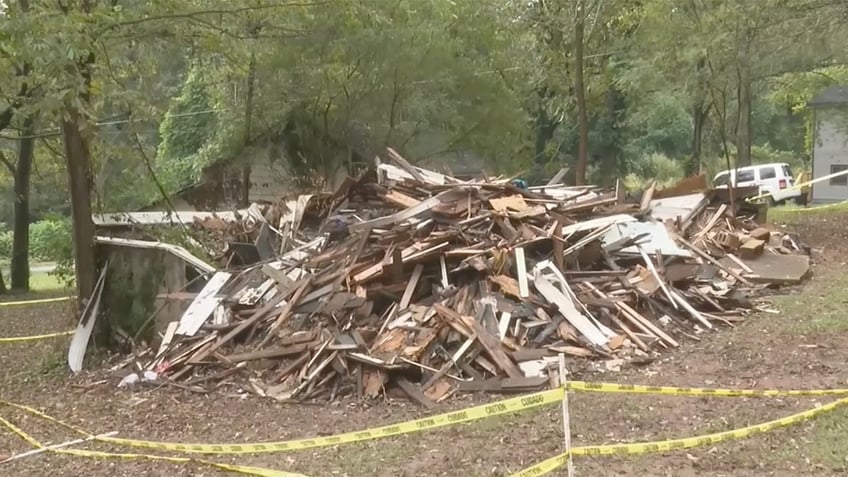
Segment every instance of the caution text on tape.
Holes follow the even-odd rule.
[[[773,397],[806,396],[848,395],[848,389],[801,390],[751,389],[743,389],[739,390],[716,388],[702,388],[640,385],[577,381],[569,381],[566,388],[571,391],[582,391],[606,393],[667,395],[680,396],[704,396],[727,397]]]
[[[411,433],[479,420],[489,417],[526,410],[548,404],[559,402],[563,396],[563,390],[560,388],[508,399],[429,417],[385,426],[335,435],[276,442],[209,444],[196,443],[192,444],[106,437],[97,437],[98,441],[127,446],[175,452],[222,455],[284,452],[337,445],[364,441]],[[0,401],[4,405],[15,407],[40,416],[75,430],[79,428],[60,422],[30,407],[10,402]]]
[[[39,441],[6,419],[0,417],[0,423],[12,432],[37,449],[44,449],[48,452],[58,454],[89,458],[108,459],[141,460],[159,461],[182,464],[196,464],[248,475],[264,477],[306,477],[304,475],[258,467],[219,463],[195,458],[162,456],[132,453],[118,453],[71,449],[53,449],[46,447]],[[77,431],[85,434],[89,434],[83,431]]]
[[[587,446],[571,448],[570,456],[598,456],[611,455],[622,456],[666,452],[716,444],[725,441],[742,439],[758,434],[764,433],[778,428],[790,426],[821,415],[842,406],[848,405],[848,398],[844,398],[825,405],[779,419],[737,429],[694,437],[674,439],[641,443]],[[569,453],[563,453],[532,466],[512,475],[512,477],[533,477],[550,473],[567,463]]]
[[[179,443],[98,436],[97,440],[125,446],[187,453],[214,454],[218,455],[285,452],[351,443],[423,431],[520,411],[560,401],[564,395],[561,388],[522,396],[420,419],[374,428],[334,435],[285,441],[252,443]],[[848,395],[848,389],[806,390],[766,390],[746,389],[740,390],[713,388],[691,388],[569,381],[566,389],[577,391],[685,396],[744,397],[814,396],[835,395]],[[30,407],[0,400],[0,404],[16,407],[77,431],[78,428],[54,419]]]

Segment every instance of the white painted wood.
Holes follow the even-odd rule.
[[[210,316],[223,298],[217,296],[219,291],[224,287],[231,277],[231,273],[225,272],[216,272],[204,287],[182,316],[177,331],[177,335],[194,336]]]
[[[248,214],[249,209],[243,209],[236,212],[231,211],[211,212],[186,211],[168,212],[125,212],[102,214],[93,214],[92,219],[95,225],[102,227],[123,226],[130,224],[146,225],[169,224],[180,224],[178,223],[191,224],[196,219],[202,220],[215,217],[219,218],[226,222],[233,222],[237,220],[237,214],[242,217]]]
[[[102,269],[93,293],[85,307],[81,316],[80,321],[70,343],[68,354],[68,365],[72,372],[76,373],[82,370],[86,351],[99,311],[100,302],[105,282],[105,278],[108,267],[108,262]]]
[[[534,276],[534,284],[537,290],[550,302],[555,304],[560,312],[568,322],[572,324],[578,331],[592,343],[599,346],[605,346],[609,340],[605,333],[601,330],[587,317],[582,314],[576,307],[571,298],[566,295],[559,290],[538,270]]]
[[[208,273],[214,272],[217,269],[190,253],[182,247],[161,242],[140,240],[112,237],[97,236],[95,240],[96,243],[128,247],[165,250],[177,256],[201,271]]]
[[[529,298],[529,287],[527,273],[527,269],[524,250],[522,246],[515,249],[515,254],[518,280],[519,284],[519,294],[521,298]]]
[[[509,328],[511,320],[511,313],[507,312],[502,312],[499,322],[498,327],[499,336],[502,341],[506,338]]]
[[[820,108],[815,110],[815,141],[813,141],[813,179],[818,179],[831,174],[831,166],[848,165],[848,114],[843,108]],[[839,180],[833,185],[830,180],[825,180],[812,185],[811,198],[813,202],[834,202],[848,200],[848,184],[842,185]]]

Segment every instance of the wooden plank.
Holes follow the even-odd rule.
[[[527,268],[525,258],[524,247],[516,247],[514,251],[516,262],[516,275],[518,279],[519,289],[519,296],[522,298],[529,298],[529,287],[527,273]]]
[[[427,409],[431,409],[435,407],[435,403],[424,394],[419,386],[407,380],[406,378],[401,377],[396,379],[399,388],[403,391],[416,402]]]
[[[557,184],[558,184],[564,179],[568,169],[567,167],[563,167],[548,181],[547,185],[550,186]]]
[[[641,322],[651,333],[657,336],[667,343],[674,347],[678,347],[679,343],[658,327],[652,323],[649,319],[640,314],[626,303],[621,302],[617,302],[621,310],[625,312],[625,315],[629,315],[637,321]]]
[[[502,312],[500,318],[498,322],[498,334],[502,342],[506,339],[510,324],[511,320],[511,313],[507,312]]]
[[[424,267],[420,264],[415,266],[415,267],[399,304],[399,309],[402,310],[406,309],[409,305],[418,283],[422,275]]]
[[[450,202],[465,198],[466,194],[462,188],[457,187],[440,193],[428,199],[421,202],[417,205],[403,210],[390,215],[355,224],[349,225],[349,230],[354,231],[384,227],[416,217],[445,202]]]
[[[233,363],[255,360],[281,357],[300,354],[305,352],[311,348],[312,343],[302,343],[297,345],[269,348],[261,350],[227,355],[226,358]]]
[[[216,296],[231,278],[232,274],[227,272],[216,272],[209,280],[195,299],[189,306],[179,321],[179,325],[177,329],[176,334],[187,336],[194,336],[199,330],[204,323],[211,315],[223,298]]]
[[[750,239],[743,244],[739,249],[740,254],[743,259],[753,259],[757,257],[762,254],[765,246],[765,241],[757,239]]]
[[[497,275],[493,276],[489,276],[489,281],[499,286],[501,290],[504,294],[512,296],[516,298],[521,298],[518,284],[517,280],[505,275]]]
[[[742,283],[748,286],[753,286],[753,284],[748,280],[728,267],[725,266],[718,261],[689,242],[679,236],[674,237],[681,243],[703,259],[708,261],[708,262],[724,271]]]
[[[745,272],[749,274],[753,274],[753,270],[745,263],[741,259],[730,253],[725,256],[732,261],[737,265]]]
[[[555,353],[545,348],[521,348],[510,353],[512,357],[516,362],[538,360],[548,356],[551,356]]]
[[[665,283],[662,279],[654,264],[652,259],[648,256],[643,247],[639,246],[638,248],[641,255],[647,267],[660,287],[666,295],[673,307],[676,309],[678,308],[672,296],[671,292]]]
[[[416,243],[404,249],[401,254],[403,263],[409,263],[430,255],[434,254],[450,245],[450,242],[445,241],[434,245],[427,243]],[[373,265],[361,271],[352,277],[356,283],[362,283],[366,281],[382,275],[385,263],[381,262]]]
[[[558,219],[554,225],[553,234],[552,232],[553,242],[552,244],[553,248],[553,256],[554,262],[561,273],[565,272],[564,257],[564,243],[562,233],[563,224]]]
[[[468,325],[469,323],[473,330],[477,335],[477,339],[490,356],[497,364],[502,369],[511,377],[523,377],[523,373],[513,361],[509,357],[504,350],[501,342],[497,337],[493,335],[477,321],[470,317],[463,317]]]
[[[285,305],[275,321],[269,329],[267,334],[258,347],[262,348],[275,337],[276,332],[289,317],[294,309],[297,305],[301,297],[309,287],[314,276],[310,275],[305,278],[303,282],[295,291],[288,302]]]
[[[173,321],[168,323],[168,324],[161,343],[156,354],[157,359],[163,355],[166,351],[170,345],[174,337],[176,330],[178,326],[178,322]]]
[[[601,308],[601,314],[609,319],[619,327],[629,338],[635,345],[645,352],[649,351],[649,347],[628,327],[612,313],[611,313],[605,309]]]
[[[593,344],[600,346],[604,346],[608,341],[607,336],[585,316],[578,310],[571,299],[559,290],[543,275],[537,272],[534,277],[534,284],[537,290],[551,303],[555,304],[562,315],[587,339]]]
[[[268,264],[262,265],[261,271],[267,276],[272,279],[277,283],[281,290],[286,291],[290,290],[294,285],[294,281],[282,271],[275,268]]]
[[[502,212],[506,212],[507,210],[511,210],[520,212],[529,210],[530,207],[521,195],[513,195],[509,196],[489,199],[489,202],[494,210]]]
[[[701,322],[705,326],[709,329],[713,328],[712,324],[697,310],[688,303],[680,294],[675,291],[671,291],[674,300],[682,306],[692,317]]]
[[[421,201],[412,197],[402,193],[395,190],[387,192],[384,198],[387,202],[397,205],[404,208],[410,208],[419,205]]]
[[[417,181],[423,184],[429,184],[430,182],[425,179],[421,173],[396,151],[389,146],[386,151],[389,158],[400,166],[404,171],[408,173]]]
[[[487,353],[508,376],[513,377],[522,377],[523,373],[509,357],[504,350],[501,341],[472,317],[461,315],[455,311],[441,304],[436,304],[435,308],[438,313],[451,323],[454,328],[469,337],[476,335],[478,341]]]
[[[656,182],[652,181],[651,185],[644,192],[641,199],[640,204],[640,213],[645,214],[649,212],[651,207],[651,201],[653,198],[656,188]]]
[[[450,284],[447,271],[446,260],[443,254],[440,258],[441,282],[442,287],[446,290],[450,287]]]
[[[523,377],[519,378],[492,378],[484,380],[461,381],[457,383],[458,391],[465,392],[516,393],[537,390],[546,385],[549,381],[548,377]]]
[[[636,316],[629,314],[625,308],[624,304],[618,301],[613,302],[623,317],[627,319],[639,329],[646,334],[655,338],[661,339],[658,334],[651,330],[650,322],[646,322],[639,319],[640,315],[634,312]],[[600,290],[588,282],[586,286],[594,292],[598,297],[609,300],[610,298]],[[630,336],[630,333],[625,332]]]

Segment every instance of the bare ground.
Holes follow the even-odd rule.
[[[52,415],[93,432],[119,431],[123,437],[188,442],[251,442],[325,435],[407,420],[428,414],[405,401],[371,402],[348,400],[321,405],[284,405],[247,396],[232,387],[209,397],[171,388],[128,391],[115,389],[115,377],[102,384],[103,372],[67,379],[64,370],[65,341],[0,346],[0,398],[34,406]],[[848,347],[848,320],[843,315],[848,274],[844,273],[848,248],[848,214],[794,215],[788,219],[814,249],[816,275],[809,284],[770,300],[782,313],[754,315],[734,329],[723,329],[686,344],[645,368],[626,368],[616,373],[581,372],[572,378],[678,386],[810,388],[848,387],[848,370],[844,365]],[[505,476],[562,451],[562,429],[559,405],[455,427],[334,448],[279,454],[210,457],[214,461],[266,467],[314,476]],[[671,453],[623,458],[579,458],[575,463],[577,475],[610,476],[842,476],[848,469],[848,410],[837,410],[816,420],[749,439]],[[746,426],[808,409],[832,398],[755,399],[667,397],[571,393],[570,404],[574,445],[644,441],[697,435]],[[227,474],[201,465],[121,460],[95,460],[57,455],[42,455],[2,466],[3,476],[213,476]],[[51,304],[27,307],[0,308],[0,336],[20,336],[69,329],[63,304]],[[0,414],[41,440],[54,443],[78,437],[71,432],[9,408],[0,408]],[[0,430],[0,455],[28,450],[27,444],[14,435]],[[483,395],[454,397],[442,410],[456,409],[498,398]],[[91,449],[135,452],[96,444]]]

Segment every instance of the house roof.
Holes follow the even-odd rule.
[[[808,107],[814,107],[840,105],[848,105],[848,86],[839,86],[837,85],[826,88],[808,102]]]

